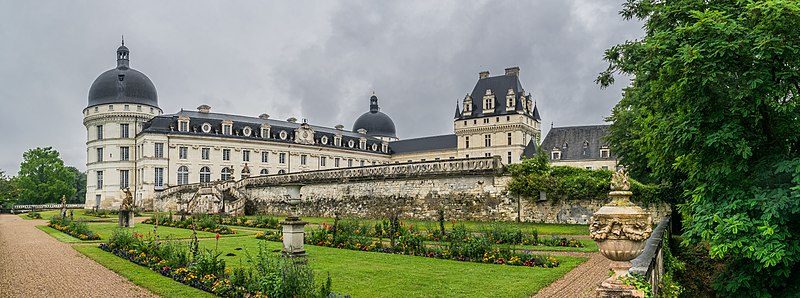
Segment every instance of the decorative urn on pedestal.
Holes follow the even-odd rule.
[[[611,190],[608,195],[612,200],[593,214],[589,227],[591,238],[597,242],[601,254],[612,261],[611,268],[614,272],[612,276],[604,281],[597,290],[597,297],[638,297],[634,287],[625,284],[622,278],[628,275],[628,270],[631,266],[631,261],[641,254],[644,250],[646,242],[652,232],[650,215],[641,208],[630,201],[631,193],[627,174],[621,169],[613,174],[611,181]]]
[[[285,186],[287,190],[286,201],[290,207],[288,218],[280,223],[282,227],[283,237],[283,254],[289,257],[302,257],[306,256],[304,248],[304,226],[308,223],[300,219],[297,214],[297,207],[301,202],[301,197],[300,190],[303,185],[301,184],[290,184]]]

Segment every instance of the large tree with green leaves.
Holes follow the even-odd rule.
[[[77,204],[84,203],[85,201],[87,178],[86,173],[82,172],[75,167],[69,166],[68,169],[73,173],[75,178],[73,184],[76,190],[73,196],[68,198],[68,203],[73,204]]]
[[[18,190],[16,186],[16,182],[14,178],[6,176],[4,171],[0,170],[0,206],[3,208],[9,208],[16,202],[18,195]]]
[[[789,297],[800,292],[800,104],[800,11],[797,0],[751,1],[724,0],[720,1],[692,0],[670,1],[646,0],[628,0],[620,14],[626,19],[637,18],[644,22],[645,37],[615,46],[604,53],[610,67],[596,79],[603,87],[612,84],[616,73],[634,76],[632,82],[610,116],[610,144],[635,175],[668,182],[682,189],[685,202],[679,207],[684,219],[684,235],[688,243],[708,242],[711,256],[726,261],[727,267],[714,285],[719,294],[732,297]]]
[[[62,195],[68,198],[72,197],[76,193],[75,182],[75,177],[74,173],[64,166],[64,162],[61,159],[58,152],[50,147],[30,149],[23,154],[23,162],[21,163],[19,172],[16,178],[16,184],[19,190],[19,196],[18,203],[23,204],[36,204],[55,203],[59,202]]]

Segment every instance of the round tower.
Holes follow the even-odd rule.
[[[87,131],[87,186],[85,208],[118,209],[124,197],[123,190],[128,187],[132,193],[136,193],[137,177],[137,158],[141,153],[142,144],[137,144],[137,135],[140,131],[143,123],[162,113],[158,105],[156,88],[147,76],[129,66],[130,52],[123,42],[116,52],[117,60],[117,67],[109,70],[98,76],[89,89],[87,106],[83,111],[84,117],[83,122]]]

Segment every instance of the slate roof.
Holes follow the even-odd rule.
[[[560,149],[561,155],[561,160],[600,160],[600,150],[602,146],[607,146],[607,142],[602,138],[607,135],[606,130],[610,125],[592,125],[588,126],[555,127],[550,130],[540,146],[549,154],[556,148]],[[611,151],[609,159],[615,159],[616,155]]]
[[[479,79],[470,95],[472,99],[472,112],[470,116],[461,116],[456,119],[467,119],[481,117],[489,115],[502,115],[523,113],[526,100],[532,95],[523,96],[524,90],[519,80],[518,75],[498,75],[500,76],[488,77]],[[491,90],[495,97],[495,105],[493,113],[484,113],[483,108],[483,100],[486,90]],[[515,102],[514,109],[509,111],[506,110],[507,103],[506,96],[509,89],[513,89],[515,96]],[[537,115],[539,110],[534,109]],[[533,115],[530,116],[539,117]]]
[[[99,75],[92,84],[88,93],[88,107],[104,104],[123,103],[141,104],[153,106],[158,106],[158,101],[156,88],[150,79],[143,73],[129,67],[127,55],[129,50],[124,45],[118,48],[118,56],[123,52],[126,56],[123,58],[118,58],[118,66]]]
[[[392,153],[397,154],[434,151],[443,150],[450,150],[457,149],[457,136],[454,134],[447,134],[449,135],[444,135],[401,140],[389,143]]]
[[[536,144],[535,139],[532,138],[523,150],[522,157],[527,159],[532,158],[536,155],[537,147],[538,147]]]
[[[182,110],[174,114],[157,116],[144,124],[142,133],[151,133],[197,135],[208,135],[212,136],[239,139],[248,139],[275,142],[294,143],[294,130],[300,127],[301,123],[292,123],[285,121],[237,115],[217,113],[204,113],[197,111]],[[380,151],[383,143],[380,139],[367,136],[367,150],[358,149],[360,139],[363,135],[345,130],[339,130],[321,126],[309,125],[315,132],[315,146],[329,147],[375,153],[386,154]],[[181,132],[177,130],[178,120],[182,116],[190,117],[189,132]],[[233,120],[233,131],[240,134],[225,135],[221,133],[223,120]],[[269,139],[265,139],[260,136],[261,124],[266,123],[271,126]],[[342,136],[342,146],[334,146],[334,137],[339,132]],[[211,133],[203,133],[201,126],[205,123],[209,123],[212,128]],[[253,131],[250,136],[244,136],[241,130],[248,126]],[[281,131],[286,131],[288,135],[287,140],[282,140],[279,136]],[[328,144],[321,144],[320,139],[324,136],[328,136]],[[350,140],[354,141],[355,145],[353,148],[347,147]],[[377,144],[378,151],[371,151],[372,144]]]

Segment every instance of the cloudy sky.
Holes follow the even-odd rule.
[[[592,81],[607,65],[601,60],[604,48],[642,36],[641,24],[622,20],[617,13],[623,0],[477,1],[94,1],[0,1],[0,137],[0,170],[15,176],[25,149],[52,146],[60,152],[66,164],[85,170],[86,132],[81,120],[90,85],[99,74],[116,66],[115,51],[123,34],[131,53],[131,67],[146,73],[157,87],[160,106],[166,114],[207,104],[216,112],[256,116],[266,112],[276,119],[306,118],[313,124],[351,128],[354,120],[368,109],[368,99],[375,90],[382,110],[394,119],[400,139],[452,133],[452,117],[456,102],[472,89],[482,69],[501,75],[506,67],[520,66],[522,86],[537,99],[545,134],[553,121],[556,126],[599,124],[618,100],[626,80],[620,79],[615,87],[602,90]]]

